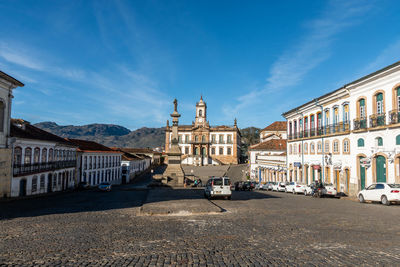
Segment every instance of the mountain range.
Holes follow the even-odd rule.
[[[61,126],[54,122],[42,122],[34,124],[34,126],[64,138],[73,138],[94,141],[107,146],[116,147],[155,148],[159,147],[163,148],[165,144],[165,128],[149,128],[145,127],[132,131],[120,125],[108,124],[92,124],[80,126],[69,125]],[[246,154],[248,146],[257,143],[259,139],[259,128],[251,127],[240,129],[242,136],[242,154]]]

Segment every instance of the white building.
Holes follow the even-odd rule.
[[[260,131],[260,143],[253,145],[249,147],[250,163],[250,177],[252,180],[256,180],[262,183],[270,181],[286,181],[286,142],[287,144],[286,135],[287,137],[286,128],[286,122],[277,121]]]
[[[128,183],[133,180],[136,176],[147,170],[152,164],[152,158],[146,155],[139,155],[125,152],[124,149],[117,149],[122,152],[123,152],[121,164],[122,174],[122,183]]]
[[[12,166],[12,149],[10,143],[10,122],[11,110],[13,94],[13,89],[24,86],[24,84],[12,77],[1,71],[0,72],[0,197],[11,197]]]
[[[374,182],[400,183],[400,171],[399,167],[400,151],[400,61],[396,63],[352,82],[336,90],[310,101],[283,114],[288,124],[288,156],[289,180],[303,181],[308,183],[316,179],[335,184],[339,192],[351,195],[355,195],[359,190]]]
[[[75,187],[76,159],[77,146],[62,138],[47,132],[31,125],[27,122],[19,119],[11,121],[11,144],[13,156],[11,191],[11,197],[40,194],[71,189]]]
[[[207,106],[201,97],[200,101],[196,105],[196,112],[195,121],[190,125],[178,125],[178,131],[179,145],[182,155],[182,164],[201,166],[206,165],[239,164],[240,156],[241,135],[235,118],[234,126],[223,126],[225,125],[211,127],[207,119]],[[171,146],[172,128],[167,120],[165,146],[165,152],[168,152]]]
[[[103,182],[108,182],[112,184],[122,184],[121,173],[121,157],[123,153],[119,151],[116,151],[110,148],[92,141],[81,140],[77,139],[66,139],[78,146],[78,157],[77,161],[78,171],[78,182],[87,182],[91,186],[95,186]]]

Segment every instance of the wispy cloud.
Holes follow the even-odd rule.
[[[387,47],[382,51],[379,54],[376,58],[363,69],[361,70],[360,75],[365,75],[365,73],[368,73],[376,70],[394,62],[400,60],[400,38],[399,38],[394,42]]]
[[[1,42],[0,45],[0,57],[11,63],[19,65],[30,69],[37,70],[43,70],[44,66],[40,63],[40,61],[29,55],[30,54],[23,50],[26,50],[20,47],[16,49],[14,45],[14,48],[13,48],[5,42]]]
[[[298,40],[294,40],[290,43],[296,44],[287,48],[273,64],[269,72],[265,85],[261,88],[252,90],[248,93],[237,98],[238,104],[234,107],[224,107],[224,114],[228,114],[236,113],[240,110],[254,104],[256,100],[265,97],[268,93],[282,90],[289,87],[298,85],[310,71],[326,60],[332,55],[331,46],[338,34],[361,21],[364,14],[372,8],[372,1],[355,0],[351,1],[330,1],[325,9],[319,17],[313,20],[306,22],[305,26],[307,31],[302,39]]]

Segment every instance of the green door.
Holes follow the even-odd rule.
[[[365,188],[365,167],[360,164],[360,178],[361,186],[361,190]],[[362,159],[365,157],[360,157],[359,159],[361,162],[361,158]]]
[[[377,156],[376,159],[376,176],[377,182],[381,182],[385,183],[386,181],[386,161],[385,157],[381,156]]]
[[[313,183],[315,180],[315,170],[316,169],[312,168],[312,177]]]

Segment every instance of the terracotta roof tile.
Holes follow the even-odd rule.
[[[286,139],[272,139],[265,142],[259,143],[252,146],[250,146],[250,150],[267,150],[282,151],[286,151],[286,147],[287,141]]]
[[[273,123],[261,130],[261,132],[264,131],[286,131],[287,129],[287,122],[285,121],[276,121]]]
[[[101,144],[97,143],[93,141],[84,140],[76,139],[71,139],[67,138],[65,139],[73,143],[78,146],[80,151],[89,152],[99,152],[118,153],[122,153],[114,150]]]

